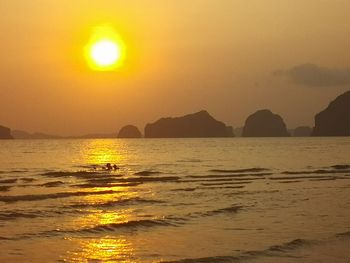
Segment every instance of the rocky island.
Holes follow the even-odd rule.
[[[260,110],[249,116],[246,121],[243,130],[242,137],[285,137],[290,136],[288,132],[285,124],[282,118],[278,115],[271,112],[270,110],[264,109],[265,110]]]
[[[329,104],[327,108],[319,113],[315,117],[315,126],[311,136],[350,136],[350,91],[348,91],[343,94],[339,96],[333,101]]]
[[[0,124],[0,139],[13,139],[12,135],[11,134],[11,130],[8,128],[4,126],[1,126]]]
[[[213,137],[234,137],[232,126],[227,126],[222,122],[218,121],[211,116],[207,111],[203,110],[196,113],[185,115],[186,116],[171,118],[173,117],[162,118],[155,122],[150,124],[147,124],[145,128],[145,138],[180,138]]]
[[[133,125],[127,125],[123,127],[122,127],[119,132],[117,136],[119,138],[142,138],[142,134],[141,133],[137,127]]]

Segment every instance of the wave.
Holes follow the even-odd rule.
[[[336,234],[334,236],[327,239],[319,240],[295,239],[289,242],[283,243],[279,245],[275,245],[271,246],[264,250],[256,251],[255,250],[242,252],[235,255],[220,256],[216,256],[200,258],[194,258],[182,259],[174,261],[160,261],[163,263],[192,263],[197,262],[208,263],[213,262],[211,263],[245,262],[252,260],[255,262],[256,259],[262,257],[284,257],[295,258],[298,256],[294,256],[290,253],[296,250],[301,249],[312,246],[316,246],[330,243],[340,239],[346,239],[350,238],[350,231]]]
[[[73,185],[74,187],[83,188],[96,188],[113,187],[128,187],[137,186],[141,184],[141,183],[136,182],[132,182],[130,183],[93,183],[77,184]]]
[[[201,179],[212,178],[231,178],[255,176],[266,176],[274,174],[272,173],[246,173],[242,174],[229,174],[211,175],[191,175],[186,177],[189,178],[197,178]]]
[[[36,211],[35,213],[31,213],[13,212],[0,212],[0,219],[1,221],[5,221],[10,220],[10,221],[18,218],[35,218],[40,216],[40,212]]]
[[[206,186],[217,186],[232,185],[243,185],[251,183],[251,181],[245,181],[247,182],[241,181],[239,182],[229,182],[213,183],[201,183],[201,185]]]
[[[0,186],[0,192],[5,192],[9,191],[12,187],[13,186]]]
[[[203,160],[191,158],[187,158],[189,159],[184,159],[178,160],[175,162],[186,163],[198,163],[203,162]]]
[[[291,176],[275,177],[271,177],[268,179],[273,180],[290,180],[307,179],[335,179],[337,178],[333,176],[329,176],[312,175],[308,176]]]
[[[212,186],[200,187],[197,189],[207,189],[205,190],[209,189],[213,190],[222,189],[241,189],[245,187],[244,185],[241,185],[237,186]]]
[[[263,168],[248,168],[244,169],[236,169],[232,170],[222,169],[214,169],[210,170],[210,172],[227,173],[235,173],[252,172],[259,172],[268,171],[271,169]]]
[[[12,184],[16,182],[17,182],[18,179],[2,179],[4,180],[0,180],[0,184]]]
[[[29,171],[29,169],[23,169],[21,170],[12,170],[8,172],[10,173],[24,173]]]
[[[56,187],[60,186],[64,184],[64,182],[60,181],[52,181],[54,182],[49,182],[41,184],[38,186],[51,187]]]
[[[206,212],[202,215],[207,216],[211,216],[219,214],[231,214],[233,213],[235,214],[244,208],[242,206],[238,206],[234,205],[229,207],[228,207],[211,211]]]
[[[170,190],[172,191],[176,191],[174,192],[179,191],[184,191],[191,192],[196,190],[198,188],[177,188],[175,189]]]
[[[306,171],[285,171],[281,173],[284,174],[291,175],[306,174],[335,174],[350,173],[350,170],[348,169],[329,170],[327,169],[318,169],[320,170]]]
[[[111,231],[112,232],[116,230],[123,229],[134,230],[138,228],[147,228],[159,226],[175,226],[169,222],[165,220],[133,220],[135,221],[130,221],[119,223],[114,223],[99,225],[93,227],[81,229],[73,232],[77,233],[88,232],[88,233],[105,232]]]
[[[303,181],[300,180],[288,180],[284,181],[279,181],[278,183],[288,184],[289,183],[298,183]]]
[[[156,219],[151,220],[134,220],[123,222],[117,223],[101,224],[90,227],[87,227],[79,229],[74,229],[68,230],[58,229],[46,231],[40,233],[32,234],[25,234],[12,239],[10,240],[16,240],[32,238],[33,236],[38,237],[49,237],[58,236],[64,234],[76,235],[89,233],[90,234],[96,234],[104,232],[127,231],[135,231],[139,229],[146,228],[150,228],[164,226],[177,226],[171,223],[166,220]]]
[[[243,178],[243,180],[238,180],[235,178],[215,178],[213,179],[196,180],[192,180],[192,182],[215,182],[213,183],[218,182],[230,182],[234,184],[237,183],[252,183],[251,179],[250,181],[249,179],[251,178],[247,178],[246,182]]]
[[[338,233],[335,235],[337,239],[338,238],[350,238],[350,231],[346,231],[348,232]]]
[[[37,179],[31,178],[21,178],[19,179],[25,182],[32,182],[36,180]]]
[[[111,190],[106,190],[108,191],[100,191],[80,192],[65,192],[48,194],[30,195],[25,195],[5,196],[0,196],[0,201],[8,203],[22,201],[37,201],[49,199],[54,199],[71,197],[78,196],[96,195],[107,194],[119,193],[119,192]]]
[[[266,251],[271,251],[276,252],[274,251],[282,252],[286,252],[290,250],[294,250],[304,246],[307,245],[309,245],[316,242],[314,241],[313,241],[302,239],[296,239],[289,242],[285,243],[281,245],[277,245],[269,247]]]
[[[135,175],[144,176],[148,176],[156,174],[161,174],[160,172],[156,171],[150,171],[144,170],[146,171],[142,171],[134,173]]]
[[[271,246],[265,250],[257,251],[247,251],[240,253],[236,255],[220,256],[207,257],[201,258],[193,258],[183,259],[175,261],[160,261],[163,263],[219,263],[246,262],[244,261],[255,259],[259,257],[267,257],[272,256],[274,257],[279,256],[281,257],[286,256],[290,257],[292,256],[285,253],[310,245],[314,244],[316,242],[302,239],[296,239],[292,241],[285,243],[281,245]]]
[[[117,206],[135,204],[159,204],[166,203],[165,201],[153,199],[145,199],[137,197],[133,198],[131,198],[116,200],[100,203],[81,203],[70,205],[68,207],[77,208],[94,207],[99,208],[103,208]]]
[[[62,171],[53,171],[55,172],[50,172],[42,173],[43,176],[52,177],[67,177],[86,178],[92,178],[90,177],[95,176],[99,175],[99,176],[103,175],[107,176],[108,174],[110,177],[110,174],[104,172],[90,171],[78,171],[74,172]]]
[[[339,170],[338,169],[340,170],[349,169],[350,169],[350,165],[344,164],[339,164],[331,166],[331,168]]]
[[[41,174],[44,176],[57,178],[60,177],[75,177],[75,178],[87,180],[91,187],[100,187],[100,185],[110,186],[107,183],[133,183],[154,182],[178,181],[180,178],[176,176],[165,176],[155,177],[149,175],[156,174],[160,174],[160,172],[150,171],[142,171],[134,174],[140,176],[136,177],[131,177],[123,178],[122,175],[104,171],[103,172],[91,171],[66,172],[62,171],[58,171],[56,172],[48,172]],[[84,185],[82,183],[81,187],[89,187],[88,183]]]
[[[189,213],[186,217],[193,218],[208,217],[217,215],[222,214],[235,214],[244,208],[241,206],[234,205],[229,207],[219,209],[211,210],[212,211],[199,212]]]
[[[121,182],[136,182],[140,183],[149,182],[170,182],[177,181],[181,178],[180,177],[174,176],[164,176],[162,177],[136,177],[122,178],[118,180]]]

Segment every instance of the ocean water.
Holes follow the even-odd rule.
[[[33,140],[0,141],[0,262],[350,262],[350,148],[350,137],[345,138],[255,138],[189,139]],[[109,171],[105,169],[106,162],[118,165],[118,170]]]

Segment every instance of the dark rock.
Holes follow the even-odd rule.
[[[127,125],[127,126],[122,127],[119,132],[117,137],[120,138],[141,138],[142,136],[141,132],[139,130],[136,126],[131,125]]]
[[[243,137],[283,137],[290,136],[286,128],[286,126],[282,118],[278,115],[273,113],[269,110],[259,110],[253,114],[248,117],[245,123],[243,130]]]
[[[343,94],[339,96],[333,101],[329,104],[327,108],[315,116],[315,126],[313,131],[312,136],[350,136],[350,91],[348,91]]]
[[[298,137],[306,137],[310,136],[312,132],[312,128],[307,126],[299,126],[301,127],[297,127],[293,132],[293,136]]]
[[[185,138],[208,137],[232,137],[234,136],[232,127],[226,125],[222,122],[215,120],[208,112],[203,110],[199,112],[187,115],[180,117],[170,118],[162,118],[155,122],[151,124],[147,124],[145,128],[145,138]]]
[[[0,125],[0,139],[13,139],[12,135],[11,134],[11,130],[8,128]]]

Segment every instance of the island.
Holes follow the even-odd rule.
[[[285,124],[282,118],[278,115],[273,113],[267,109],[263,109],[265,110],[260,110],[249,116],[246,120],[243,130],[242,137],[286,137],[291,135],[288,132]]]
[[[12,135],[11,134],[11,130],[8,128],[4,126],[1,126],[0,124],[0,139],[13,139]]]
[[[127,125],[123,127],[122,127],[118,133],[117,137],[120,138],[142,138],[142,134],[141,133],[137,127],[133,125]]]
[[[347,91],[338,97],[328,105],[328,107],[319,113],[315,117],[315,126],[312,133],[312,136],[350,136],[350,91]]]
[[[216,137],[234,137],[233,130],[232,126],[227,126],[222,122],[218,121],[211,116],[207,111],[203,110],[198,112],[179,117],[174,117],[162,118],[153,123],[147,124],[145,128],[145,138],[191,138]]]

